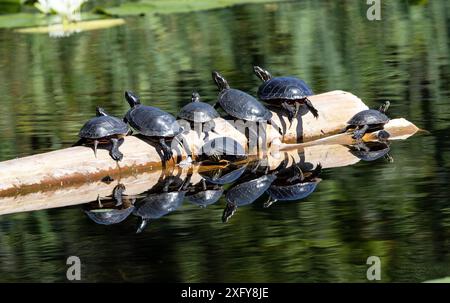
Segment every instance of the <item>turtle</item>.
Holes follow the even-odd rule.
[[[105,225],[117,224],[123,221],[133,212],[134,208],[133,204],[136,199],[131,199],[130,203],[126,204],[122,203],[122,197],[125,187],[123,184],[118,184],[114,189],[110,201],[101,201],[99,197],[96,203],[89,203],[84,206],[83,209],[86,215],[93,221],[98,224]],[[113,202],[114,204],[109,203]]]
[[[267,191],[269,195],[268,201],[264,203],[264,207],[266,208],[270,206],[274,203],[278,201],[290,201],[303,199],[310,195],[315,190],[317,185],[321,180],[318,176],[320,175],[322,168],[320,162],[313,171],[306,174],[303,173],[299,165],[294,165],[295,172],[293,177],[283,178],[278,175],[278,178],[271,185]]]
[[[389,153],[390,151],[390,146],[385,142],[378,142],[365,142],[364,143],[360,142],[357,144],[349,146],[350,152],[361,160],[371,162],[369,161],[374,161],[380,158],[384,157],[387,161],[391,163],[394,161],[392,157]]]
[[[264,82],[259,86],[257,94],[261,100],[268,103],[282,108],[287,111],[289,120],[292,121],[298,114],[300,105],[304,104],[316,119],[319,115],[317,110],[308,98],[310,96],[314,94],[311,88],[302,80],[295,77],[274,77],[266,70],[258,66],[254,66],[253,68],[257,77]]]
[[[234,182],[242,176],[245,171],[247,166],[245,165],[238,166],[231,163],[225,167],[212,170],[204,171],[199,174],[208,182],[213,184],[222,185],[229,184]]]
[[[207,103],[201,102],[199,93],[194,91],[191,97],[191,102],[184,106],[180,111],[177,118],[183,119],[189,121],[191,129],[196,129],[196,125],[201,124],[201,128],[205,133],[205,141],[208,140],[209,131],[214,131],[214,123],[213,119],[220,117],[219,113],[214,109],[214,107]]]
[[[222,222],[226,223],[229,219],[235,212],[239,206],[247,205],[252,203],[264,194],[277,177],[275,173],[273,174],[266,174],[260,177],[251,179],[248,181],[241,182],[228,190],[225,196],[227,203],[223,212],[222,218]],[[251,173],[250,177],[254,175]]]
[[[265,106],[252,96],[240,90],[231,88],[225,78],[216,71],[212,71],[212,77],[216,84],[220,92],[219,93],[217,101],[214,107],[217,108],[221,107],[226,113],[236,119],[254,122],[271,122],[272,114]]]
[[[135,210],[133,211],[133,215],[141,217],[141,222],[136,232],[136,233],[140,233],[145,229],[150,219],[157,219],[175,210],[181,206],[185,197],[189,183],[190,182],[186,180],[182,185],[172,189],[170,187],[178,177],[172,176],[164,180],[162,189],[156,192],[149,193],[143,198],[135,203]]]
[[[157,140],[162,151],[162,157],[164,162],[168,161],[173,157],[173,153],[167,142],[183,132],[183,130],[177,122],[174,116],[156,107],[143,105],[140,101],[139,97],[130,91],[125,91],[125,97],[131,107],[126,114],[124,120],[126,122],[134,129],[138,131],[143,135],[151,139]]]
[[[94,151],[94,155],[97,156],[97,148],[99,144],[106,144],[110,145],[109,153],[112,158],[117,161],[121,161],[123,159],[123,155],[119,150],[119,146],[123,141],[123,137],[127,135],[130,130],[127,124],[119,118],[108,115],[104,109],[100,107],[96,107],[96,116],[85,123],[79,132],[80,139],[74,146],[85,144],[93,144]]]
[[[217,137],[207,141],[201,148],[199,153],[197,157],[200,162],[204,162],[204,164],[212,162],[213,163],[227,163],[239,160],[243,160],[247,158],[245,150],[240,143],[233,139],[229,137]]]
[[[344,131],[353,130],[352,138],[357,140],[361,140],[365,133],[379,130],[383,129],[384,125],[389,122],[390,119],[385,114],[390,105],[390,101],[386,101],[385,103],[380,106],[378,110],[372,109],[364,110],[354,115],[347,123],[348,124]]]
[[[193,188],[193,192],[189,191],[186,195],[187,200],[193,204],[197,205],[201,207],[206,207],[217,202],[223,194],[224,190],[221,186],[215,184],[208,186],[208,185],[205,179],[202,179],[200,183],[200,188]]]

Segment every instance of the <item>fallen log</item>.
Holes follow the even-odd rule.
[[[107,150],[100,149],[95,157],[91,148],[82,146],[72,147],[46,153],[0,162],[0,197],[59,188],[70,185],[97,181],[108,175],[119,177],[124,177],[143,172],[149,172],[161,169],[161,160],[160,153],[154,145],[136,136],[127,136],[120,148],[125,157],[118,163],[111,159]],[[271,152],[275,154],[281,149],[298,148],[309,145],[318,144],[329,144],[333,141],[321,141],[345,128],[346,123],[353,115],[367,107],[359,98],[350,93],[339,91],[334,91],[309,97],[321,115],[316,119],[308,112],[300,112],[298,118],[291,124],[286,117],[274,111],[272,125],[267,125],[263,148],[252,154],[260,156]],[[190,131],[185,134],[183,139],[184,147],[180,144],[173,146],[174,152],[174,160],[169,162],[167,166],[173,166],[186,157],[189,149],[194,155],[203,144],[204,134],[199,135],[194,131]],[[232,138],[247,147],[247,140],[244,134],[236,128],[228,121],[218,117],[215,121],[215,130],[217,134],[210,132],[210,138],[224,136]],[[393,119],[386,127],[394,126],[388,131],[392,132],[399,127],[406,128],[409,136],[418,130],[413,124],[405,120],[397,121]],[[337,138],[330,137],[337,142],[351,141],[349,134],[342,134]],[[286,143],[299,141],[305,143],[290,145]]]

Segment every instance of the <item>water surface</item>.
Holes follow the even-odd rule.
[[[382,159],[324,171],[321,176],[323,180],[312,195],[300,201],[276,204],[266,210],[262,206],[266,196],[239,210],[227,224],[221,222],[225,199],[203,209],[185,202],[179,209],[151,223],[143,233],[135,235],[137,220],[133,216],[114,226],[97,225],[86,217],[79,206],[0,216],[0,281],[66,281],[66,258],[74,254],[82,259],[82,277],[84,281],[295,282],[366,282],[367,256],[379,256],[382,261],[382,281],[422,281],[450,275],[449,131],[450,127],[449,85],[450,79],[450,3],[444,0],[424,2],[400,1],[383,2],[382,21],[367,21],[365,1],[300,1],[278,4],[243,5],[225,9],[183,14],[129,18],[124,26],[57,39],[44,35],[23,35],[0,29],[0,161],[67,147],[76,141],[79,128],[95,111],[95,106],[100,105],[113,114],[122,115],[128,108],[122,92],[127,89],[137,91],[145,102],[174,113],[189,100],[192,89],[198,90],[206,101],[213,101],[218,93],[209,75],[212,69],[220,70],[233,86],[255,94],[259,81],[252,73],[252,64],[264,66],[276,75],[296,75],[302,77],[317,93],[338,89],[350,91],[374,108],[387,99],[391,101],[390,116],[406,118],[431,133],[392,143],[391,153],[396,162],[390,164]]]

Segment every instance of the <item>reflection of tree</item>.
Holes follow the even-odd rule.
[[[0,99],[1,159],[69,146],[84,121],[93,115],[97,103],[118,116],[126,111],[127,105],[122,96],[125,89],[138,91],[145,103],[155,105],[174,113],[188,101],[192,88],[197,88],[207,102],[214,100],[217,93],[209,74],[213,68],[222,71],[233,86],[255,93],[259,80],[252,75],[251,64],[261,64],[276,74],[294,74],[302,76],[318,92],[339,89],[350,90],[374,107],[386,99],[392,100],[392,117],[404,116],[432,132],[433,136],[421,137],[392,145],[395,164],[365,163],[328,172],[317,191],[306,200],[297,204],[280,205],[263,211],[258,203],[239,210],[239,221],[226,225],[218,224],[223,204],[195,212],[188,207],[161,220],[139,238],[129,239],[136,222],[130,221],[108,230],[99,238],[77,209],[56,210],[0,217],[0,268],[3,280],[13,280],[16,274],[30,271],[26,279],[62,280],[65,275],[55,276],[55,270],[63,269],[62,260],[67,254],[75,252],[89,263],[87,277],[93,280],[106,280],[246,281],[365,281],[366,259],[370,254],[382,257],[383,281],[418,281],[449,275],[450,206],[448,200],[448,148],[449,48],[448,34],[444,29],[449,27],[447,1],[428,1],[428,5],[409,5],[399,2],[383,2],[383,21],[371,23],[365,19],[365,2],[303,1],[274,5],[252,5],[216,11],[129,19],[127,26],[92,32],[61,40],[53,40],[44,35],[22,36],[4,31],[0,32]],[[46,261],[46,255],[58,257]]]

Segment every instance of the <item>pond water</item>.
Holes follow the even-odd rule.
[[[118,225],[97,225],[82,212],[82,205],[0,216],[0,281],[66,281],[66,258],[73,255],[81,257],[83,281],[268,282],[366,282],[367,257],[377,256],[381,258],[382,281],[421,281],[450,276],[450,103],[450,4],[447,0],[425,1],[383,1],[381,21],[367,21],[365,1],[311,1],[271,4],[254,4],[201,12],[127,18],[125,25],[104,30],[85,32],[58,39],[47,36],[18,34],[10,30],[0,30],[0,161],[67,147],[77,140],[78,130],[100,105],[113,114],[122,115],[129,108],[123,98],[123,90],[128,89],[138,92],[145,101],[175,114],[189,100],[192,89],[198,90],[206,101],[214,101],[218,93],[209,75],[212,69],[220,70],[233,86],[255,94],[259,81],[253,74],[251,65],[258,64],[277,74],[299,75],[318,93],[338,89],[351,91],[373,108],[388,99],[392,104],[389,113],[390,117],[404,117],[430,132],[390,144],[393,163],[380,159],[344,167],[323,170],[315,192],[300,201],[278,202],[265,209],[266,194],[250,205],[240,207],[227,224],[221,221],[226,197],[203,209],[185,201],[177,210],[151,222],[141,234],[135,234],[139,219],[132,215]]]

